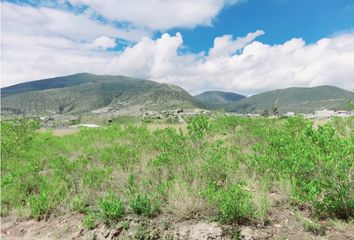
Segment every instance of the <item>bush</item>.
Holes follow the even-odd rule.
[[[316,215],[321,218],[334,217],[348,219],[354,215],[353,188],[352,180],[350,176],[353,169],[354,145],[354,137],[348,138],[338,136],[333,128],[329,125],[320,126],[317,128],[313,128],[311,122],[300,118],[291,118],[278,123],[276,127],[271,128],[264,126],[257,127],[253,131],[260,139],[254,148],[255,152],[253,166],[258,174],[265,175],[275,179],[288,178],[293,179],[295,191],[292,194],[292,199],[294,203],[301,206],[304,205],[311,207]]]
[[[72,206],[73,210],[78,212],[81,213],[85,213],[86,211],[86,204],[83,197],[76,195],[73,199]]]
[[[130,202],[130,206],[135,214],[140,215],[147,216],[151,216],[155,214],[158,210],[158,206],[154,205],[152,201],[148,196],[139,194]]]
[[[203,115],[199,115],[199,116],[191,118],[191,119],[188,123],[187,127],[189,135],[190,135],[193,140],[201,140],[206,135],[210,128],[210,124],[207,117]]]
[[[88,212],[84,217],[83,221],[83,225],[86,229],[90,230],[92,229],[96,226],[96,222],[94,213],[92,212]]]
[[[43,192],[38,195],[32,195],[29,202],[31,210],[31,216],[37,219],[41,219],[39,218],[44,214],[50,213],[49,212],[51,208],[51,203],[49,197],[46,192]]]
[[[124,216],[125,212],[124,206],[122,200],[114,194],[113,193],[109,193],[108,195],[99,199],[99,206],[102,218],[107,223],[115,222],[117,221]]]
[[[232,185],[225,189],[215,189],[215,187],[210,187],[206,192],[207,197],[210,202],[215,205],[218,211],[218,216],[220,221],[226,223],[230,223],[234,221],[239,222],[243,222],[251,219],[254,215],[254,207],[252,203],[252,197],[250,193],[244,189],[244,184],[236,184]]]

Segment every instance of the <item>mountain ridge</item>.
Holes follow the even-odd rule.
[[[344,109],[349,101],[354,99],[354,93],[334,86],[326,85],[311,87],[291,87],[263,92],[247,97],[233,92],[215,91],[207,91],[193,97],[182,88],[176,85],[156,82],[138,78],[133,78],[120,75],[98,75],[87,73],[78,73],[70,75],[32,81],[1,88],[2,112],[18,114],[34,114],[57,113],[61,114],[68,113],[81,113],[93,111],[98,109],[107,108],[116,111],[124,109],[137,111],[152,110],[157,111],[174,108],[205,108],[211,110],[223,109],[228,112],[247,113],[262,113],[266,110],[270,111],[275,107],[281,114],[290,111],[297,113],[310,113],[322,108],[335,109]]]
[[[194,96],[195,100],[196,99],[203,104],[206,108],[211,109],[216,109],[221,108],[227,104],[228,104],[242,99],[246,97],[238,93],[221,91],[214,90],[210,90],[212,91],[207,91],[200,94]]]
[[[250,112],[255,113],[261,113],[265,110],[271,111],[274,106],[281,114],[290,111],[297,113],[308,113],[313,112],[317,109],[325,108],[332,109],[344,109],[349,100],[353,99],[353,93],[335,86],[325,85],[312,87],[293,87],[273,90],[257,94],[243,99],[235,103],[224,106],[227,111],[242,113]]]
[[[122,76],[102,75],[97,75],[84,73],[33,81],[7,87],[1,89],[2,109],[9,112],[13,112],[17,114],[54,112],[59,113],[78,113],[87,112],[105,107],[109,107],[116,110],[132,108],[137,109],[162,109],[186,107],[199,107],[200,105],[190,94],[183,89],[175,85],[170,84],[158,83],[153,81]]]

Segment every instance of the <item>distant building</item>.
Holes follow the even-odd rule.
[[[315,113],[315,117],[318,118],[329,118],[336,115],[335,111],[331,110],[324,109],[322,110],[316,110]]]
[[[336,116],[342,117],[349,116],[351,115],[349,111],[342,110],[338,110],[336,113]]]
[[[287,112],[285,115],[285,116],[290,117],[296,116],[295,115],[295,113],[293,112]]]

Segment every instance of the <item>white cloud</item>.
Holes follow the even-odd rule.
[[[146,38],[134,46],[128,48],[123,52],[113,58],[107,70],[111,73],[145,77],[157,81],[177,84],[194,93],[209,89],[217,89],[247,93],[252,93],[261,91],[294,86],[315,86],[328,84],[350,89],[352,84],[351,82],[354,75],[354,33],[340,35],[335,37],[322,39],[315,43],[308,45],[301,39],[294,38],[280,45],[269,45],[256,41],[252,41],[254,37],[264,33],[261,31],[257,31],[232,41],[232,36],[227,35],[215,39],[213,48],[209,49],[209,55],[188,53],[180,55],[177,50],[182,47],[183,41],[181,35],[172,36],[165,34],[155,41]]]
[[[245,37],[240,37],[235,40],[233,40],[233,36],[231,35],[225,35],[221,37],[216,37],[214,40],[214,46],[209,51],[209,56],[212,58],[223,57],[221,56],[227,57],[242,49],[256,38],[261,35],[265,34],[265,32],[261,30],[257,30],[256,32],[250,33]]]
[[[89,47],[93,49],[98,49],[105,50],[110,48],[114,48],[116,46],[116,42],[114,38],[111,38],[106,36],[102,36],[97,38],[90,44],[89,43]]]
[[[2,3],[2,35],[1,39],[2,57],[1,85],[5,86],[21,82],[81,72],[88,72],[100,74],[119,74],[145,78],[157,81],[176,84],[193,93],[198,93],[204,90],[213,89],[232,91],[248,94],[266,90],[296,86],[314,86],[327,84],[341,87],[351,90],[354,73],[354,31],[322,39],[312,44],[306,44],[303,39],[295,38],[278,45],[270,45],[254,40],[265,32],[260,30],[250,33],[244,37],[235,38],[229,34],[215,38],[214,45],[209,51],[198,53],[181,53],[180,49],[184,48],[182,35],[178,33],[173,36],[166,34],[155,40],[148,37],[150,31],[127,30],[117,29],[109,25],[101,24],[91,20],[85,15],[77,15],[59,10],[42,7],[37,8],[7,3]],[[96,51],[97,48],[105,49],[113,47],[115,38],[122,38],[138,42],[134,45],[130,46],[119,52]]]
[[[200,25],[211,25],[213,20],[224,7],[240,2],[240,0],[158,0],[85,0],[68,0],[71,4],[76,5],[81,4],[89,7],[89,9],[99,14],[112,21],[127,22],[137,26],[142,26],[154,30],[165,30],[178,27],[191,28]]]
[[[130,41],[139,41],[144,36],[150,35],[150,33],[144,30],[134,29],[130,30],[122,29],[118,29],[109,25],[102,24],[92,20],[85,14],[78,15],[58,9],[43,7],[35,7],[23,5],[19,5],[6,2],[1,3],[2,21],[2,32],[9,34],[13,33],[25,36],[28,35],[38,35],[62,37],[77,41],[90,41],[100,36],[105,36],[124,39]]]

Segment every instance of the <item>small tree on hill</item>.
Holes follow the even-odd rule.
[[[267,117],[269,116],[268,108],[267,110],[266,108],[262,114],[262,116]]]
[[[272,107],[272,111],[273,115],[278,115],[279,113],[278,108],[273,105]]]

